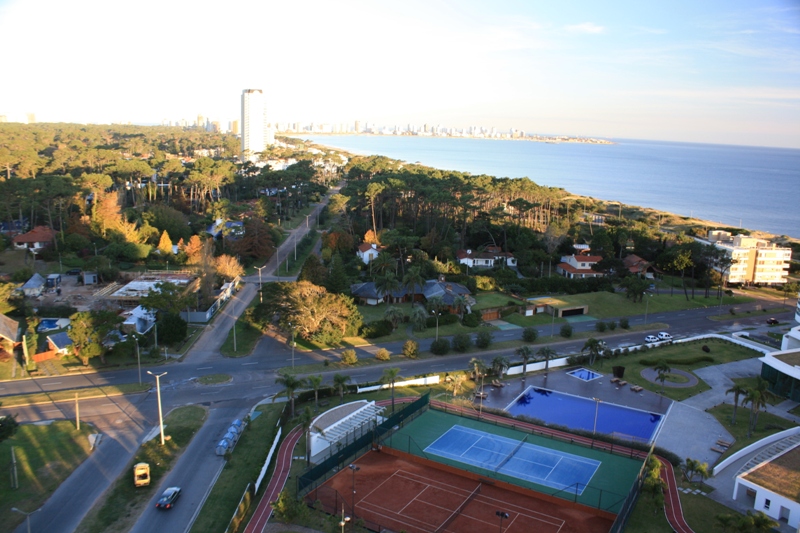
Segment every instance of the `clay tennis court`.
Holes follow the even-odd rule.
[[[466,473],[462,477],[455,469],[410,456],[384,448],[382,452],[369,452],[355,462],[359,469],[355,474],[346,468],[330,479],[320,488],[309,493],[306,499],[311,503],[318,499],[329,513],[340,514],[343,503],[347,514],[351,515],[353,483],[355,479],[355,516],[368,522],[368,527],[406,533],[482,533],[500,528],[500,518],[495,514],[499,511],[509,514],[503,521],[503,531],[509,533],[523,533],[534,531],[545,533],[606,533],[613,523],[613,515],[598,513],[566,501],[561,505],[551,499],[539,498],[531,491],[522,489],[512,490],[501,487],[502,483]]]

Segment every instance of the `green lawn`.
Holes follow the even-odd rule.
[[[256,408],[260,415],[249,423],[213,488],[191,530],[193,532],[224,531],[231,519],[248,482],[254,482],[258,476],[277,431],[276,424],[285,405],[284,403],[263,405]],[[269,482],[272,467],[271,467],[264,479],[262,487],[266,487]],[[289,431],[288,427],[283,430]]]
[[[40,425],[24,424],[19,427],[17,433],[0,444],[0,456],[4,457],[0,465],[0,475],[3,481],[0,486],[0,522],[4,531],[12,531],[24,521],[24,515],[11,511],[11,507],[16,507],[24,511],[31,512],[41,507],[44,503],[61,484],[90,454],[88,435],[97,432],[89,425],[83,423],[79,432],[72,421],[56,421],[49,425]],[[11,447],[15,449],[19,489],[14,490],[10,488],[11,471]]]
[[[75,389],[69,389],[51,392],[45,392],[12,396],[7,396],[0,398],[0,405],[7,407],[36,404],[48,402],[70,401],[74,401],[76,393],[81,400],[96,398],[119,396],[119,395],[142,392],[149,390],[153,383],[143,381],[142,385],[135,383],[95,387],[87,387]]]
[[[622,293],[611,293],[602,291],[600,292],[561,296],[557,298],[572,305],[588,305],[588,315],[601,319],[639,315],[643,315],[647,311],[648,315],[665,312],[705,307],[714,307],[719,305],[719,300],[715,298],[702,298],[702,293],[696,293],[696,297],[687,301],[682,291],[676,291],[674,295],[662,294],[647,297],[646,301],[634,303]],[[729,297],[725,296],[722,304],[740,304],[751,301],[751,298],[741,297]]]
[[[690,494],[679,493],[684,516],[689,526],[696,532],[713,533],[724,533],[725,530],[720,527],[715,517],[724,514],[738,515],[738,513],[706,496]],[[626,531],[638,533],[673,533],[673,529],[669,525],[661,507],[656,507],[652,499],[645,494],[642,493],[626,526]]]
[[[205,421],[207,411],[201,406],[188,406],[176,409],[167,415],[164,422],[169,439],[162,447],[158,437],[143,444],[130,464],[111,487],[86,516],[77,529],[79,533],[99,533],[128,531],[139,517],[144,507],[154,495],[162,478],[168,473],[179,456]],[[135,487],[132,482],[132,466],[140,462],[149,463],[151,471],[151,484],[145,487]]]
[[[661,392],[661,385],[644,379],[640,374],[645,367],[640,361],[645,358],[658,360],[663,359],[672,367],[690,372],[698,368],[726,363],[760,356],[758,352],[727,342],[715,339],[709,339],[702,341],[668,345],[619,356],[605,361],[601,360],[593,366],[598,369],[617,365],[625,367],[625,380],[632,384],[639,385],[651,391]],[[664,387],[663,395],[677,401],[681,401],[711,388],[700,379],[698,385],[688,388],[676,388]],[[673,360],[701,356],[709,355],[715,360],[712,362],[701,362],[688,365],[674,364]],[[712,352],[707,354],[701,350],[703,345],[708,345]]]
[[[767,436],[797,426],[795,423],[765,412],[759,413],[757,427],[750,437],[747,437],[747,429],[750,418],[750,408],[738,406],[735,425],[731,424],[733,412],[733,396],[730,394],[730,404],[726,403],[707,410],[731,433],[735,440],[734,444],[722,455],[721,459],[728,457],[733,453]]]

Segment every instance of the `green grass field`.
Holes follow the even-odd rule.
[[[83,423],[79,432],[72,421],[56,421],[49,425],[37,425],[27,424],[21,425],[15,435],[0,443],[0,454],[3,458],[0,468],[0,475],[4,481],[0,485],[0,524],[0,530],[12,531],[26,519],[23,515],[11,511],[11,506],[30,512],[40,508],[44,503],[69,475],[88,457],[90,450],[88,435],[97,432],[89,425]],[[10,487],[11,473],[11,450],[13,446],[16,455],[19,489],[14,490]]]
[[[674,295],[662,294],[647,297],[646,301],[634,303],[622,293],[611,293],[604,291],[600,292],[561,296],[558,298],[572,305],[588,305],[588,315],[601,319],[638,315],[651,314],[704,307],[714,307],[719,305],[719,300],[715,298],[702,298],[702,292],[696,291],[696,297],[687,301],[682,291],[676,291]],[[745,303],[751,301],[751,298],[737,296],[733,297],[724,296],[723,305]]]
[[[522,305],[526,302],[524,302],[508,295],[496,292],[480,292],[473,296],[477,301],[476,305],[471,308],[474,310],[479,310],[497,307],[504,307],[508,305],[512,302],[516,305]]]

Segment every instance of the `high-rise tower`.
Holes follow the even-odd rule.
[[[245,89],[242,94],[242,103],[241,107],[242,113],[241,123],[242,155],[242,160],[249,160],[253,161],[257,158],[256,154],[264,150],[266,146],[266,118],[263,92],[259,89]]]

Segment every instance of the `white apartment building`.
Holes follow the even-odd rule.
[[[242,114],[241,121],[242,160],[257,161],[257,152],[261,152],[267,147],[267,130],[264,98],[262,90],[258,89],[247,89],[242,92],[241,111]]]
[[[781,248],[762,239],[741,235],[737,235],[730,241],[714,240],[713,245],[726,252],[734,261],[726,273],[725,278],[727,283],[740,284],[773,285],[786,283],[792,250],[788,248]]]

